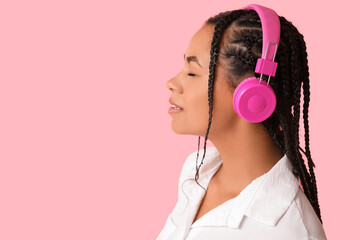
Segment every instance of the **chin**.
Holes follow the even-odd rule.
[[[198,131],[190,131],[187,129],[182,128],[174,126],[173,124],[172,126],[172,131],[177,134],[181,135],[185,135],[200,136],[205,137],[205,134]]]
[[[187,134],[186,131],[183,131],[185,130],[179,127],[173,126],[172,124],[172,131],[177,134]]]
[[[172,131],[177,134],[183,135],[187,135],[200,136],[205,137],[207,129],[207,123],[201,124],[199,126],[199,124],[188,126],[190,125],[185,124],[185,121],[179,121],[179,119],[172,119],[171,124]]]

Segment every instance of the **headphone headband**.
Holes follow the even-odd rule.
[[[274,62],[275,57],[280,37],[280,22],[279,18],[277,14],[274,10],[260,5],[254,4],[250,4],[243,9],[252,9],[256,11],[260,18],[262,27],[263,39],[262,53],[262,57],[258,59],[256,67],[255,72],[263,74],[270,76],[275,76],[277,66],[277,62]]]

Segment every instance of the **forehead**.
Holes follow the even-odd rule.
[[[208,63],[210,60],[210,55],[212,36],[213,38],[214,27],[211,25],[205,25],[196,32],[191,39],[187,50],[185,55],[188,56],[193,55],[197,56],[197,57],[201,63]]]

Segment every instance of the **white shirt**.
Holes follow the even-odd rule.
[[[178,187],[178,200],[172,212],[168,215],[165,225],[156,240],[239,240],[243,239],[252,240],[323,240],[327,239],[322,225],[309,201],[299,185],[299,181],[292,172],[292,165],[286,154],[266,173],[255,179],[235,197],[212,209],[192,224],[205,192],[194,180],[196,169],[196,160],[197,150],[188,156],[181,171]],[[206,189],[212,177],[220,167],[222,160],[218,150],[214,146],[206,148],[206,154],[199,172],[198,182]],[[202,158],[204,149],[199,150],[198,166]]]

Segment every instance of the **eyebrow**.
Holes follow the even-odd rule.
[[[188,63],[193,62],[194,62],[199,66],[202,68],[202,67],[199,62],[199,61],[196,56],[190,56],[186,57],[186,59]],[[185,58],[185,53],[184,55],[184,60]]]

